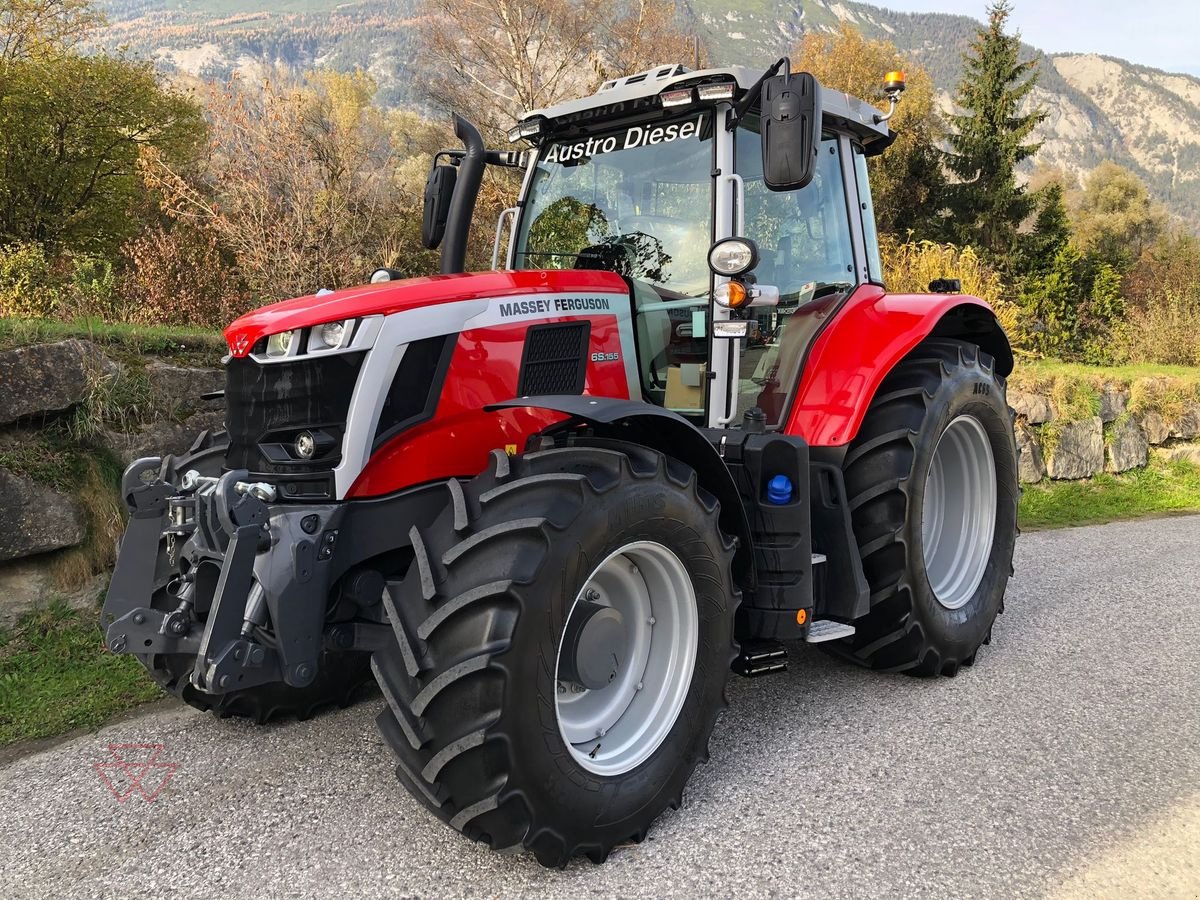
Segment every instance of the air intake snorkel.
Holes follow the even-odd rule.
[[[477,127],[456,113],[453,117],[455,135],[463,142],[465,151],[459,162],[457,176],[446,222],[444,240],[442,246],[440,272],[445,275],[464,272],[469,229],[486,163],[486,153],[483,140]]]

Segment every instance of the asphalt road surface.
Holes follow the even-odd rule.
[[[527,855],[500,855],[460,837],[424,813],[392,777],[391,759],[372,723],[379,699],[311,721],[260,728],[168,706],[11,762],[1,769],[0,897],[180,896],[185,897],[555,896],[1072,897],[1200,897],[1200,516],[1034,534],[1021,538],[1006,610],[975,667],[950,680],[875,675],[802,650],[784,676],[731,681],[731,704],[712,740],[712,760],[692,778],[681,811],[664,815],[643,845],[619,851],[603,866],[577,861],[563,871],[544,871]],[[177,767],[153,803],[136,794],[119,804],[92,765],[112,760],[109,743],[162,744],[157,763]]]

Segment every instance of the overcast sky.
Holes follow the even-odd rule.
[[[1166,70],[1200,75],[1200,2],[1194,0],[1029,0],[1012,0],[1013,10],[1010,20],[1026,42],[1046,52],[1097,52]],[[984,18],[988,0],[865,0],[875,5],[906,12],[943,12],[967,15],[980,20]]]

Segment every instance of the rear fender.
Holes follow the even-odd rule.
[[[753,546],[749,522],[737,487],[727,467],[714,446],[698,428],[676,413],[641,401],[577,395],[550,395],[520,398],[486,406],[487,411],[515,408],[529,408],[566,414],[570,418],[547,429],[543,434],[552,434],[586,424],[594,436],[638,444],[656,450],[681,461],[696,471],[700,484],[720,502],[720,524],[723,531],[738,540],[734,560],[734,574],[740,586],[753,589]]]
[[[1006,377],[1014,368],[1011,346],[990,305],[969,295],[888,294],[875,284],[860,285],[815,341],[804,365],[799,391],[786,420],[785,433],[802,436],[811,446],[843,446],[854,440],[880,384],[891,370],[922,341],[930,337],[955,338],[975,343],[995,359],[996,371]]]

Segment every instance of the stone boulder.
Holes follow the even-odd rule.
[[[183,454],[191,447],[200,431],[223,429],[224,415],[221,411],[198,413],[181,423],[172,421],[159,421],[143,426],[139,431],[129,434],[112,431],[103,431],[103,440],[108,449],[126,465],[141,457]]]
[[[1194,444],[1180,444],[1167,448],[1160,448],[1155,451],[1157,457],[1169,462],[1184,462],[1200,466],[1200,445]]]
[[[1170,436],[1187,440],[1193,439],[1200,436],[1200,404],[1193,402],[1186,405],[1182,414],[1178,419],[1170,424]]]
[[[1130,399],[1130,391],[1106,385],[1100,396],[1100,417],[1105,424],[1112,423],[1124,414]]]
[[[1162,415],[1158,411],[1150,410],[1141,415],[1138,420],[1141,428],[1146,437],[1149,444],[1156,446],[1165,443],[1170,437],[1170,430]]]
[[[1107,446],[1106,470],[1110,472],[1123,472],[1147,465],[1149,447],[1146,436],[1133,417],[1126,417],[1121,419],[1112,426]]]
[[[150,383],[155,408],[165,415],[173,417],[186,416],[197,412],[223,409],[224,404],[222,399],[202,400],[201,395],[223,390],[225,386],[225,372],[219,369],[180,367],[159,362],[151,362],[145,371]]]
[[[96,378],[115,369],[115,364],[108,360],[88,341],[68,340],[58,343],[36,345],[0,352],[0,424],[9,424],[23,417],[42,413],[63,411],[83,401]]]
[[[1053,480],[1070,480],[1088,478],[1103,471],[1105,463],[1105,452],[1103,436],[1103,423],[1098,415],[1084,420],[1066,423],[1060,427],[1054,449],[1047,456],[1047,473]]]
[[[1007,402],[1015,411],[1018,416],[1025,419],[1030,425],[1039,425],[1053,420],[1055,415],[1051,401],[1045,396],[1013,390],[1008,390],[1007,395]]]
[[[1018,468],[1019,480],[1023,483],[1035,483],[1040,481],[1046,476],[1046,468],[1037,435],[1030,427],[1023,422],[1019,421],[1016,425],[1016,439],[1018,451]]]
[[[0,532],[0,562],[17,559],[76,545],[86,537],[86,518],[83,510],[75,500],[18,474],[0,468],[0,508],[3,512],[4,522]]]
[[[96,611],[100,598],[108,583],[108,574],[94,576],[77,589],[64,591],[57,585],[51,568],[44,558],[31,558],[0,564],[0,627],[14,625],[21,615],[35,608],[45,607],[51,600],[63,600],[71,608],[85,612]]]

